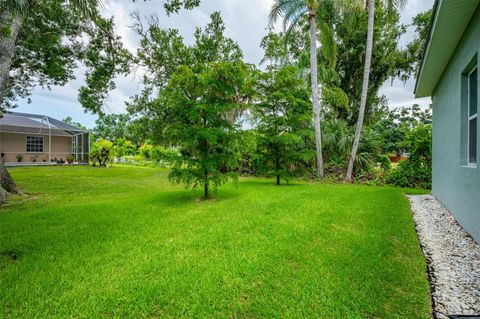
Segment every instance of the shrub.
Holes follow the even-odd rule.
[[[402,187],[407,187],[429,189],[431,188],[432,162],[431,157],[432,131],[431,125],[427,125],[421,124],[409,133],[406,141],[411,150],[410,158],[400,163],[396,169],[392,171],[387,180],[388,183]]]
[[[145,143],[139,148],[139,152],[140,154],[143,158],[148,160],[152,159],[152,152],[154,148],[153,144]]]
[[[97,162],[101,166],[105,167],[110,159],[110,156],[113,156],[113,143],[109,141],[102,139],[101,139],[93,143],[90,157],[93,162],[93,166],[95,166]]]

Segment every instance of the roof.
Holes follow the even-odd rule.
[[[46,134],[51,133],[57,135],[63,135],[68,136],[86,133],[87,131],[77,127],[55,119],[45,115],[30,114],[26,113],[11,112],[9,113],[4,113],[2,118],[0,118],[0,131],[7,132],[16,132],[33,133]]]
[[[480,0],[436,0],[434,8],[431,30],[428,38],[424,56],[422,61],[415,88],[415,98],[431,96],[457,47],[475,12],[480,3]]]

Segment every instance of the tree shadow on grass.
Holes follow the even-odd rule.
[[[233,190],[224,190],[220,189],[214,192],[212,192],[210,198],[205,200],[201,191],[197,190],[182,190],[165,192],[159,193],[148,197],[143,201],[147,204],[153,205],[160,204],[165,207],[173,206],[196,205],[209,204],[231,200],[240,196],[241,196],[240,192]]]

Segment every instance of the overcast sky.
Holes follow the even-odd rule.
[[[165,27],[178,29],[187,42],[191,43],[194,31],[197,26],[202,27],[208,23],[210,14],[215,11],[220,11],[226,25],[226,35],[238,42],[244,53],[246,62],[258,64],[262,57],[263,52],[259,45],[262,38],[267,32],[268,14],[273,0],[202,0],[201,6],[191,11],[182,10],[179,14],[165,17],[161,0],[142,1],[122,0],[111,0],[106,2],[103,12],[104,16],[113,16],[117,27],[117,31],[127,48],[133,52],[136,50],[138,39],[128,26],[132,24],[129,14],[137,9],[144,17],[154,13],[158,14],[160,18],[160,24]],[[21,100],[16,111],[40,114],[45,114],[58,119],[62,119],[68,116],[90,128],[94,126],[96,116],[84,113],[82,108],[77,99],[78,89],[83,83],[83,73],[80,69],[77,73],[77,79],[62,87],[54,87],[50,90],[35,89],[31,97],[31,104]],[[405,84],[399,81],[394,81],[393,86],[389,80],[381,89],[380,94],[386,94],[390,107],[403,106],[409,106],[415,103],[426,106],[430,103],[429,99],[414,100],[413,93],[414,81],[410,80]],[[117,88],[111,92],[105,108],[108,113],[119,113],[124,112],[124,102],[141,89],[137,79],[132,76],[117,79]],[[410,24],[412,19],[417,13],[430,9],[433,5],[434,0],[410,0],[402,12],[401,23]],[[404,44],[413,37],[413,29],[409,31],[402,40]]]

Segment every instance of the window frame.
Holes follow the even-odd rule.
[[[34,135],[26,135],[25,138],[25,149],[26,153],[44,153],[44,151],[45,141],[44,136]],[[28,139],[31,138],[40,138],[41,140],[41,151],[29,151],[28,146],[29,146],[29,142]]]
[[[472,68],[467,74],[467,141],[466,145],[467,153],[467,157],[466,162],[468,166],[472,166],[476,167],[478,162],[478,100],[479,96],[478,91],[478,71],[479,69],[476,63]],[[476,71],[477,73],[477,87],[475,88],[477,91],[477,109],[475,115],[470,115],[471,105],[470,101],[471,91],[471,75]],[[476,120],[476,128],[477,132],[476,144],[477,142],[476,149],[476,156],[475,161],[471,161],[470,152],[470,141],[471,133],[470,124],[472,120]]]

